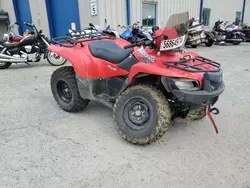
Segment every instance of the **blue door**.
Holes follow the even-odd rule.
[[[80,29],[79,9],[78,8],[78,0],[46,0],[46,4],[48,17],[50,29],[50,32],[51,38],[60,36],[64,36],[68,33],[68,29],[72,28],[70,27],[72,22],[76,23],[76,29]]]
[[[24,22],[32,23],[32,18],[30,9],[29,0],[13,0],[14,9],[15,11],[16,21],[18,22],[19,26],[19,34],[21,34],[22,35],[25,30],[29,30],[32,28],[30,28],[25,25],[24,26]]]

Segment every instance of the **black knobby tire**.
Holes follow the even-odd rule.
[[[205,45],[208,47],[209,47],[213,46],[214,42],[210,37],[206,43],[205,41]]]
[[[117,125],[118,131],[126,141],[130,142],[130,143],[142,145],[151,143],[159,139],[167,130],[171,120],[171,112],[167,100],[161,91],[158,91],[153,87],[145,85],[137,85],[129,88],[118,98],[114,106],[114,117]],[[143,100],[147,103],[150,114],[148,120],[143,124],[141,128],[133,123],[129,118],[129,114],[130,112],[128,106],[132,100],[138,101]]]
[[[66,111],[71,112],[78,112],[82,110],[88,105],[89,101],[90,100],[84,99],[80,96],[80,95],[77,84],[73,67],[69,66],[65,66],[60,68],[55,71],[54,72],[51,77],[51,88],[53,96],[61,108]],[[68,91],[70,91],[70,95],[66,96],[69,98],[64,97],[61,90],[61,83],[65,83],[68,87]]]
[[[6,62],[4,63],[0,63],[0,69],[6,69],[10,67],[12,63],[10,62]]]
[[[199,46],[197,45],[191,45],[192,48],[197,48]]]

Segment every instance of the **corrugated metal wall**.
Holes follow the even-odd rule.
[[[200,0],[159,0],[158,3],[158,24],[160,27],[164,27],[167,22],[169,18],[172,14],[181,13],[187,11],[189,12],[189,17],[199,17],[200,4]]]
[[[29,0],[30,4],[30,6],[32,18],[33,23],[36,24],[37,27],[41,27],[42,28],[44,33],[49,37],[50,37],[49,25],[47,17],[47,12],[45,2],[44,0]],[[39,22],[40,20],[40,24],[39,26]],[[44,19],[45,18],[47,19]]]
[[[16,21],[14,9],[13,5],[12,0],[0,0],[0,9],[4,11],[4,12],[8,12],[11,24],[12,23]],[[16,26],[14,30],[17,34],[18,32],[18,30]]]
[[[99,15],[102,8],[99,7],[101,7],[98,3],[97,11],[98,9],[98,15],[96,16],[91,16],[90,7],[90,0],[78,0],[79,9],[79,13],[81,29],[83,29],[89,27],[89,23],[92,23],[98,25],[100,24],[100,17]],[[99,0],[101,1],[103,0]]]
[[[244,19],[244,23],[248,24],[249,26],[250,24],[250,0],[246,0],[245,15]]]
[[[189,12],[190,17],[199,17],[200,4],[200,0],[148,0],[145,2],[156,2],[157,4],[157,23],[160,27],[164,27],[166,24],[168,20],[171,15],[177,13],[181,13],[187,11]],[[133,23],[137,21],[141,21],[142,19],[142,4],[143,0],[131,0],[131,22]]]
[[[115,30],[118,24],[127,25],[127,21],[126,0],[97,0],[98,4],[98,16],[90,16],[90,7],[89,0],[78,0],[79,4],[80,21],[83,28],[87,27],[89,22],[100,25],[102,27],[106,27],[105,21],[105,17],[107,21],[107,24],[110,24]],[[200,5],[200,0],[146,0],[146,2],[157,2],[157,23],[160,27],[164,27],[168,19],[172,14],[187,11],[189,11],[190,17],[199,17]],[[204,0],[204,8],[211,8],[210,28],[212,27],[215,21],[219,18],[221,18],[225,20],[234,21],[236,16],[236,11],[242,12],[243,0],[222,0]],[[39,0],[38,3],[34,0],[30,0],[32,16],[36,22],[39,12],[41,19],[41,25],[47,34],[48,32],[48,21],[46,15],[45,4],[45,0]],[[138,21],[142,22],[142,2],[145,0],[131,0],[131,23]],[[11,22],[15,20],[14,10],[13,5],[11,0],[0,0],[1,4],[1,8],[5,11],[9,12]],[[246,0],[245,22],[250,24],[250,0]]]
[[[228,2],[230,1],[228,0],[204,0],[204,8],[211,8],[210,27],[213,27],[214,24],[217,19],[222,18],[222,20],[231,21],[229,22],[234,22],[236,17],[236,11],[242,12],[243,2],[243,0],[236,0]]]
[[[123,25],[127,25],[127,17],[126,4],[126,0],[99,0],[99,5],[100,23],[101,27],[105,27],[106,26],[105,22],[105,18],[107,21],[107,25],[109,25],[112,27],[110,28],[117,29],[117,24]]]

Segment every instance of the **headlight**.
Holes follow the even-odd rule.
[[[185,79],[172,79],[172,84],[171,84],[173,89],[184,90],[200,90],[199,84],[198,81]]]
[[[4,42],[8,42],[10,37],[9,36],[8,34],[4,34],[3,37]]]

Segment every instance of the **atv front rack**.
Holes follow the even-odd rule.
[[[86,33],[86,32],[76,36],[68,36],[70,35],[58,37],[52,39],[52,43],[55,44],[59,44],[61,46],[71,48],[77,45],[78,44],[80,44],[82,48],[84,46],[84,42],[95,41],[93,40],[111,39],[115,39],[115,37],[111,35],[101,32],[94,32]]]
[[[171,67],[185,71],[190,72],[196,73],[205,72],[219,72],[221,69],[221,65],[218,63],[203,57],[199,56],[197,56],[193,58],[192,59],[190,55],[187,55],[180,59],[180,61],[164,61],[163,64],[164,64],[168,67],[167,68]],[[201,67],[203,65],[210,65],[210,67],[216,68],[212,70],[210,69],[205,69]],[[196,64],[188,64],[189,61],[196,62]]]

